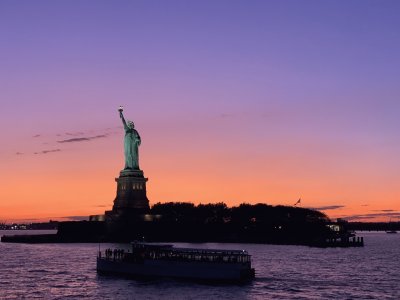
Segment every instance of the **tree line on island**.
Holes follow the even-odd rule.
[[[239,206],[229,207],[224,203],[198,204],[183,202],[156,203],[143,215],[138,215],[134,219],[131,215],[122,222],[109,223],[105,222],[60,222],[58,234],[62,240],[76,240],[87,241],[88,237],[94,241],[99,240],[114,242],[129,242],[133,240],[152,242],[217,242],[250,243],[295,244],[308,245],[322,241],[333,235],[331,229],[327,226],[330,222],[329,218],[322,212],[305,208],[289,206],[261,204],[240,204]]]
[[[260,203],[254,205],[245,203],[240,204],[239,206],[229,207],[223,202],[196,205],[189,202],[174,202],[160,203],[160,202],[153,205],[150,210],[150,214],[157,215],[162,215],[164,220],[171,220],[183,222],[200,222],[205,224],[210,223],[239,223],[243,224],[248,223],[266,223],[280,225],[295,222],[310,222],[325,223],[330,221],[328,217],[322,212],[310,209],[304,208],[280,205],[276,206]]]
[[[155,203],[151,208],[149,214],[160,217],[158,221],[146,222],[137,227],[142,228],[141,232],[146,240],[151,241],[226,242],[246,242],[292,244],[309,244],[317,240],[323,239],[331,233],[327,225],[331,221],[323,212],[305,208],[279,205],[275,206],[260,203],[253,205],[244,203],[230,208],[225,203],[197,204],[182,202]]]

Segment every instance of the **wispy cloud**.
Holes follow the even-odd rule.
[[[101,138],[105,138],[108,137],[108,134],[103,134],[99,135],[88,137],[74,138],[68,139],[57,141],[59,143],[67,143],[80,142],[89,141]]]
[[[117,126],[98,129],[88,129],[76,131],[66,131],[61,133],[57,133],[56,136],[58,137],[65,136],[70,137],[74,137],[89,136],[89,138],[93,135],[108,135],[116,132],[113,132],[117,129],[123,129],[123,126],[119,125]]]
[[[49,141],[49,140],[42,141],[42,138],[46,137],[46,134],[39,133],[32,136],[34,138],[41,138],[37,140],[42,145],[50,145],[55,143],[59,144],[68,143],[73,143],[86,142],[98,139],[106,138],[113,135],[120,133],[120,129],[124,127],[119,126],[113,127],[109,127],[101,129],[88,130],[68,131],[63,131],[65,132],[55,134],[56,140]],[[35,155],[42,154],[46,154],[63,151],[61,147],[56,149],[47,149],[40,151],[34,152]],[[19,152],[15,152],[15,155],[25,155],[25,153],[17,151]],[[53,137],[54,140],[54,134]]]
[[[50,153],[59,152],[62,150],[60,149],[53,149],[49,150],[45,150],[38,152],[34,152],[34,154],[46,154]]]
[[[62,217],[60,218],[68,221],[80,221],[87,220],[90,218],[87,216],[64,216],[66,217]]]
[[[233,114],[225,113],[221,113],[219,116],[219,118],[230,118],[235,116]]]
[[[324,211],[327,210],[331,210],[340,209],[346,207],[343,205],[331,205],[329,206],[315,207],[311,208],[315,210],[320,210]]]
[[[377,218],[381,218],[383,217],[388,218],[392,217],[393,218],[400,218],[400,212],[384,212],[380,213],[363,214],[357,215],[343,216],[341,217],[349,221],[354,221],[371,220]]]
[[[86,134],[83,132],[66,132],[65,135],[70,136],[80,136]]]
[[[103,208],[110,207],[110,205],[95,205],[92,207],[96,207]]]

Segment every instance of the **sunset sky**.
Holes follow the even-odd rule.
[[[126,119],[133,120],[142,138],[139,165],[149,179],[147,186],[150,203],[180,201],[199,203],[224,202],[231,206],[245,202],[292,205],[301,197],[301,207],[321,209],[332,218],[345,217],[351,220],[399,220],[400,214],[400,1],[203,1],[37,1],[0,1],[0,221],[8,222],[29,220],[74,219],[111,209],[116,192],[115,179],[124,165],[122,124],[117,111],[119,105],[124,105]]]

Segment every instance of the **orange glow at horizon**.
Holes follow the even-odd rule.
[[[244,203],[266,203],[272,205],[293,205],[300,196],[302,200],[301,207],[321,208],[332,218],[367,214],[396,208],[399,195],[394,188],[396,184],[395,180],[374,170],[377,165],[364,165],[354,158],[351,165],[335,165],[336,156],[327,152],[323,158],[308,157],[298,148],[297,157],[283,151],[274,151],[265,155],[256,151],[247,155],[248,149],[224,152],[224,147],[216,146],[212,149],[190,146],[181,150],[165,147],[163,152],[159,150],[165,140],[160,138],[152,142],[147,140],[145,135],[145,142],[140,151],[141,167],[149,181],[147,185],[148,195],[151,205],[160,202],[176,202],[209,203],[224,202],[229,206],[234,206]],[[0,204],[0,220],[8,222],[23,220],[35,220],[39,221],[62,220],[67,217],[84,216],[103,213],[112,208],[116,190],[115,178],[118,174],[123,162],[122,143],[122,133],[107,139],[71,146],[67,150],[57,153],[16,157],[8,161],[8,171],[7,176],[3,173],[0,178],[6,188],[1,189],[0,199],[8,199]],[[378,215],[366,220],[387,221],[388,217]],[[228,140],[224,142],[230,146],[235,144]],[[368,183],[375,182],[375,186]],[[332,161],[327,161],[328,156]],[[357,168],[357,172],[351,171]]]

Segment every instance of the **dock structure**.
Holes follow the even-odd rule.
[[[325,248],[328,247],[344,247],[342,248],[349,247],[363,247],[364,245],[364,241],[363,237],[342,237],[338,238],[328,238],[324,240],[316,242],[310,246],[321,247]]]

